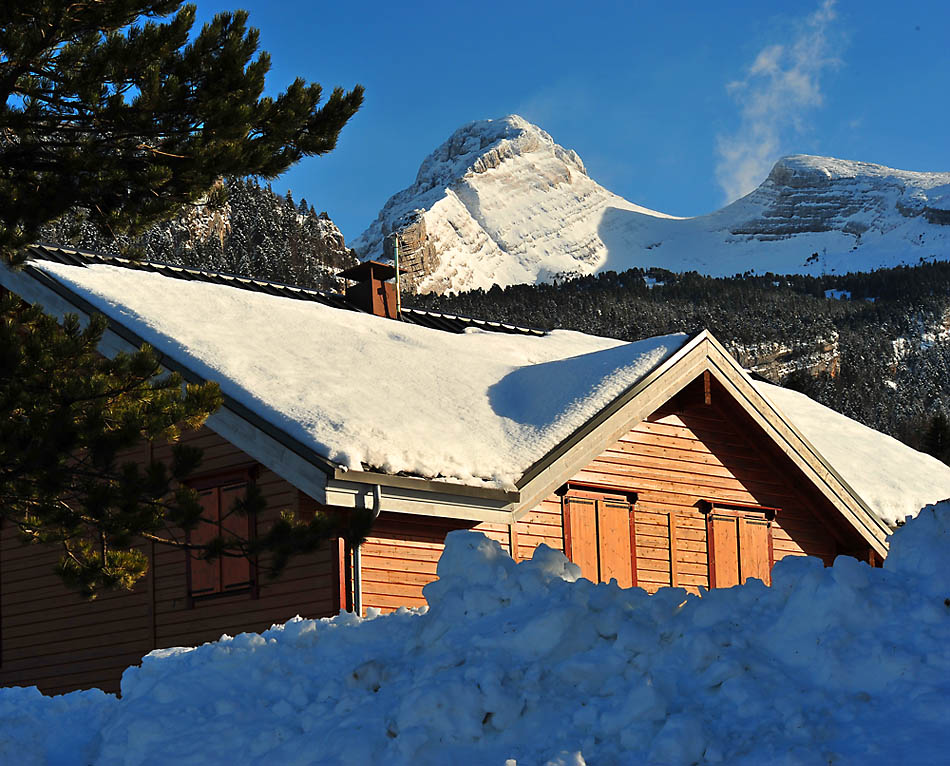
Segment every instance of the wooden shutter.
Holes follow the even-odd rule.
[[[773,558],[769,516],[749,511],[722,511],[714,508],[709,514],[707,524],[710,582],[710,587],[729,587],[745,582],[751,577],[757,578],[766,584],[770,584],[770,574]]]
[[[200,551],[189,551],[190,561],[191,595],[204,595],[219,592],[221,583],[219,562],[215,561],[210,562],[203,559]],[[219,492],[217,488],[204,490],[199,493],[199,501],[202,507],[203,520],[191,531],[189,536],[190,542],[200,545],[208,542],[218,535],[219,523]]]
[[[708,519],[708,536],[710,579],[710,586],[720,588],[731,587],[740,583],[739,568],[739,540],[737,519],[734,515],[711,512]]]
[[[565,551],[569,559],[581,568],[582,576],[593,582],[599,582],[596,506],[596,501],[588,498],[568,496],[564,498],[564,511]]]
[[[600,581],[608,582],[614,577],[621,587],[631,587],[633,583],[630,516],[630,504],[622,500],[606,498],[597,501],[597,518],[598,548],[600,568]]]
[[[251,535],[250,517],[245,514],[230,513],[235,503],[246,495],[247,483],[242,483],[221,488],[220,493],[221,522],[222,534],[226,537],[233,535],[243,540],[249,540]],[[251,583],[251,562],[245,557],[222,556],[220,560],[221,572],[221,590],[226,591],[249,587]]]
[[[745,582],[750,577],[759,578],[766,586],[770,584],[771,559],[769,522],[764,518],[756,518],[741,516],[738,520],[740,561],[739,565],[741,582]]]

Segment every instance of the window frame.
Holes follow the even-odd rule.
[[[571,506],[574,501],[593,502],[594,532],[593,545],[595,552],[597,575],[594,582],[609,582],[603,579],[603,555],[604,547],[600,531],[602,522],[600,504],[612,503],[626,506],[629,547],[629,556],[630,584],[620,587],[638,587],[635,515],[636,511],[637,493],[620,488],[569,482],[557,493],[561,495],[562,529],[564,552],[568,559],[575,563],[574,554],[573,510]],[[590,579],[586,573],[585,578]]]
[[[697,504],[699,509],[706,516],[706,535],[709,588],[730,587],[743,584],[751,577],[762,580],[754,574],[743,578],[742,565],[742,542],[741,531],[743,519],[758,524],[765,520],[766,537],[765,542],[768,567],[768,581],[763,581],[766,586],[771,585],[771,572],[775,562],[772,526],[781,509],[769,506],[707,499],[703,499]],[[714,521],[716,517],[734,519],[737,525],[736,544],[737,584],[724,586],[717,584],[717,570]]]
[[[239,596],[259,598],[258,563],[256,557],[246,557],[248,576],[247,583],[225,590],[223,568],[224,557],[220,557],[210,564],[218,566],[217,588],[210,592],[194,593],[193,572],[194,562],[201,561],[192,549],[186,549],[186,591],[188,607],[192,608],[198,604],[225,598]],[[245,494],[255,483],[260,467],[255,463],[250,463],[220,471],[207,473],[185,480],[185,485],[200,493],[210,490],[215,490],[217,494],[217,526],[220,531],[222,509],[221,504],[221,491],[244,484]],[[252,511],[247,516],[248,540],[254,540],[257,535],[257,514]],[[186,542],[190,544],[194,530],[189,530],[185,535]]]

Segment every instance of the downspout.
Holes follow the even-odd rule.
[[[362,616],[363,612],[362,583],[362,564],[361,545],[354,547],[353,558],[353,563],[354,575],[353,579],[354,597],[353,601],[355,614]],[[374,522],[378,518],[381,508],[381,486],[377,483],[373,488],[372,518]]]

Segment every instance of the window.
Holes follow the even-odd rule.
[[[627,497],[600,493],[571,490],[563,497],[563,514],[565,553],[567,557],[581,568],[582,576],[594,582],[608,582],[615,578],[621,587],[630,587],[636,584],[636,573],[633,553],[636,549],[632,504]]]
[[[722,504],[706,501],[701,508],[707,515],[707,538],[710,587],[729,587],[746,582],[751,577],[757,578],[767,585],[770,585],[770,573],[774,558],[771,533],[771,523],[778,509],[734,504]]]
[[[189,543],[204,544],[220,535],[237,537],[246,540],[251,539],[255,528],[253,514],[240,514],[233,512],[235,503],[245,497],[251,480],[245,476],[222,480],[218,485],[210,484],[210,479],[192,484],[199,494],[203,519],[189,534]],[[188,551],[188,579],[190,596],[196,598],[249,590],[254,585],[253,568],[252,562],[246,557],[222,556],[210,561],[203,559],[201,551]]]

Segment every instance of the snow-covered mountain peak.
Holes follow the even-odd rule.
[[[517,115],[510,115],[502,119],[474,121],[461,127],[423,161],[412,189],[417,194],[434,188],[449,186],[456,180],[470,173],[482,173],[499,166],[505,159],[512,159],[532,153],[541,153],[553,156],[576,171],[586,175],[586,170],[579,156],[573,151],[566,150],[555,143],[548,133]]]
[[[950,184],[950,172],[921,172],[900,170],[873,163],[810,155],[794,155],[784,157],[777,161],[767,179],[778,185],[796,188],[807,186],[815,186],[836,181],[847,180],[887,181],[893,184],[901,184],[916,188],[927,189]]]
[[[649,216],[665,216],[625,201],[590,179],[578,154],[557,144],[548,133],[515,114],[501,119],[472,122],[460,128],[423,161],[414,184],[390,198],[374,223],[352,244],[362,258],[393,257],[392,232],[398,232],[401,266],[409,268],[409,285],[423,291],[458,290],[548,280],[559,274],[589,274],[603,266],[608,253],[597,232],[605,211],[615,207]]]
[[[401,267],[408,268],[407,287],[421,291],[454,291],[553,280],[556,276],[654,267],[724,276],[745,272],[808,273],[859,271],[950,257],[950,173],[905,171],[865,162],[796,154],[779,159],[761,185],[743,198],[707,215],[682,220],[642,207],[604,189],[589,176],[578,154],[557,144],[545,131],[514,114],[503,119],[472,122],[459,129],[423,161],[414,184],[391,197],[372,225],[353,244],[361,257],[392,258],[397,233]]]

